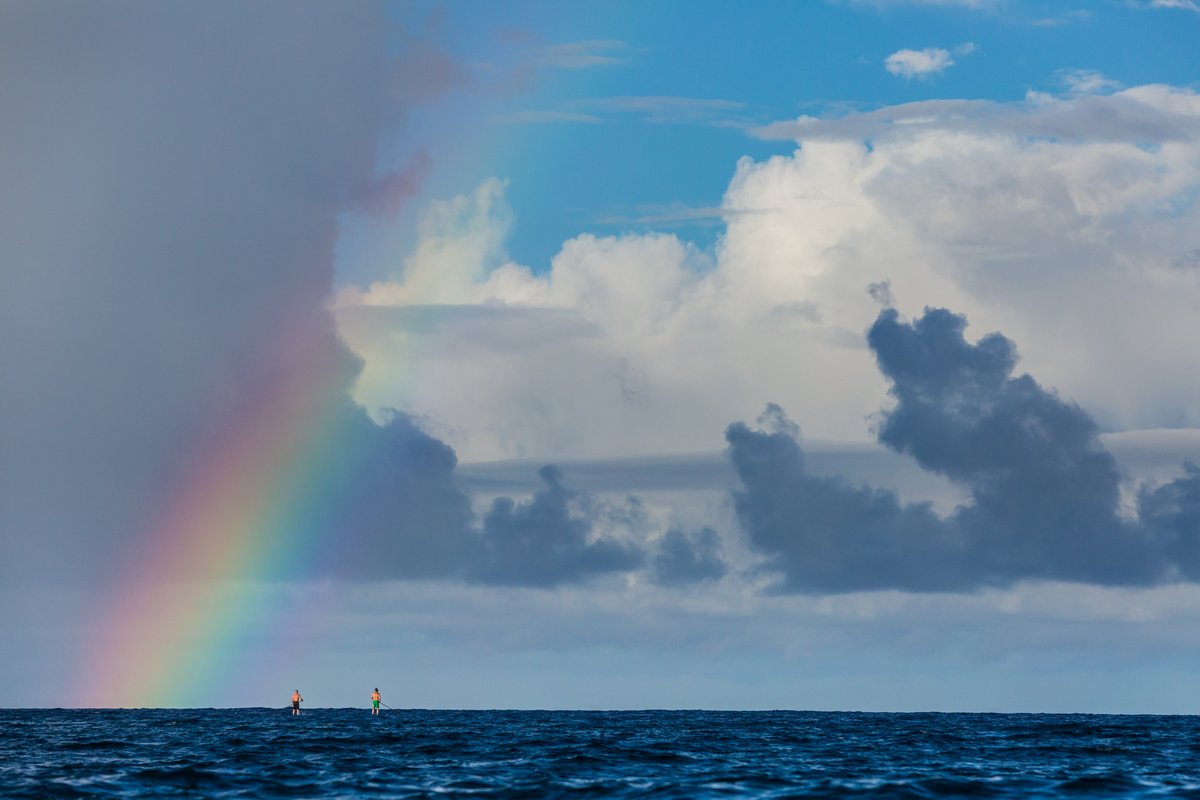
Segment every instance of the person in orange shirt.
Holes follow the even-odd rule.
[[[376,687],[371,695],[372,707],[372,715],[378,715],[380,712],[381,695],[378,688]]]
[[[291,700],[292,702],[292,715],[300,715],[300,704],[303,700],[298,689],[296,689],[293,693]]]

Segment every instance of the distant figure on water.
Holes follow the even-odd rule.
[[[292,715],[300,715],[300,704],[303,700],[303,699],[298,689],[295,689],[291,698],[292,706]]]
[[[372,715],[378,715],[380,712],[381,695],[379,689],[376,687],[371,695],[372,707]]]

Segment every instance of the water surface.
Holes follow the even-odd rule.
[[[619,712],[507,711],[386,711],[378,718],[361,709],[312,709],[295,718],[283,709],[197,710],[0,710],[0,796],[9,797],[520,797],[849,797],[853,798],[1012,797],[1200,797],[1200,718],[1171,716],[1033,715],[666,711]]]

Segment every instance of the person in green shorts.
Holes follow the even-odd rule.
[[[378,715],[380,712],[381,695],[379,689],[376,687],[371,695],[372,707],[372,715]]]

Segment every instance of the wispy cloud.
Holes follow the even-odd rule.
[[[1200,137],[1200,114],[1197,110],[1198,97],[1193,92],[1162,86],[1140,86],[1107,95],[1083,93],[1065,98],[1033,93],[1020,103],[1007,103],[979,100],[938,100],[909,103],[835,118],[802,117],[753,129],[750,134],[767,139],[868,139],[920,128],[973,131],[1051,138],[1067,141],[1129,141],[1152,142],[1194,140]]]
[[[992,9],[1000,5],[1001,0],[848,0],[851,5],[885,8],[897,6],[925,6],[956,7],[974,10],[985,10]]]
[[[601,122],[601,118],[594,115],[574,112],[547,110],[528,110],[492,116],[491,120],[497,122],[511,124],[573,123],[593,124]]]
[[[746,103],[722,99],[646,95],[648,96],[619,96],[575,101],[577,107],[603,113],[636,115],[651,123],[701,123],[720,124],[741,123],[737,116],[748,108]]]
[[[1092,16],[1090,11],[1083,9],[1076,9],[1064,13],[1058,16],[1052,17],[1043,17],[1032,20],[1030,24],[1035,27],[1057,27],[1088,19]]]
[[[615,66],[628,63],[636,51],[628,42],[615,39],[584,40],[571,42],[547,42],[537,32],[520,29],[505,29],[494,34],[500,49],[494,58],[457,64],[458,69],[470,77],[461,81],[474,84],[476,88],[499,93],[522,93],[535,84],[543,74],[563,71],[577,71]],[[589,120],[567,119],[544,110],[536,109],[529,112],[517,112],[510,118],[506,116],[499,118],[503,122],[558,122],[567,121],[584,122]],[[404,74],[425,75],[421,70],[410,70]]]
[[[601,224],[622,226],[627,225],[680,226],[719,224],[730,218],[753,214],[770,213],[771,209],[742,209],[714,206],[690,206],[680,203],[652,204],[635,206],[632,213],[607,215],[598,220]]]
[[[548,123],[598,123],[606,119],[629,118],[652,124],[696,124],[723,127],[748,128],[758,123],[747,116],[747,103],[721,99],[668,96],[616,96],[572,100],[559,109],[519,111],[492,117],[496,122],[525,124]]]
[[[1147,6],[1152,9],[1181,9],[1196,12],[1200,12],[1200,7],[1195,0],[1152,0]]]
[[[553,68],[574,70],[625,63],[628,59],[629,44],[619,40],[588,40],[540,46],[533,52],[533,61],[539,66]]]
[[[1067,69],[1058,71],[1056,75],[1058,82],[1072,93],[1079,94],[1103,94],[1118,91],[1124,87],[1120,82],[1106,77],[1100,71],[1083,69]]]
[[[906,78],[925,79],[943,72],[955,63],[952,58],[950,52],[941,48],[926,48],[921,50],[904,49],[893,53],[885,59],[885,68],[891,74]]]

